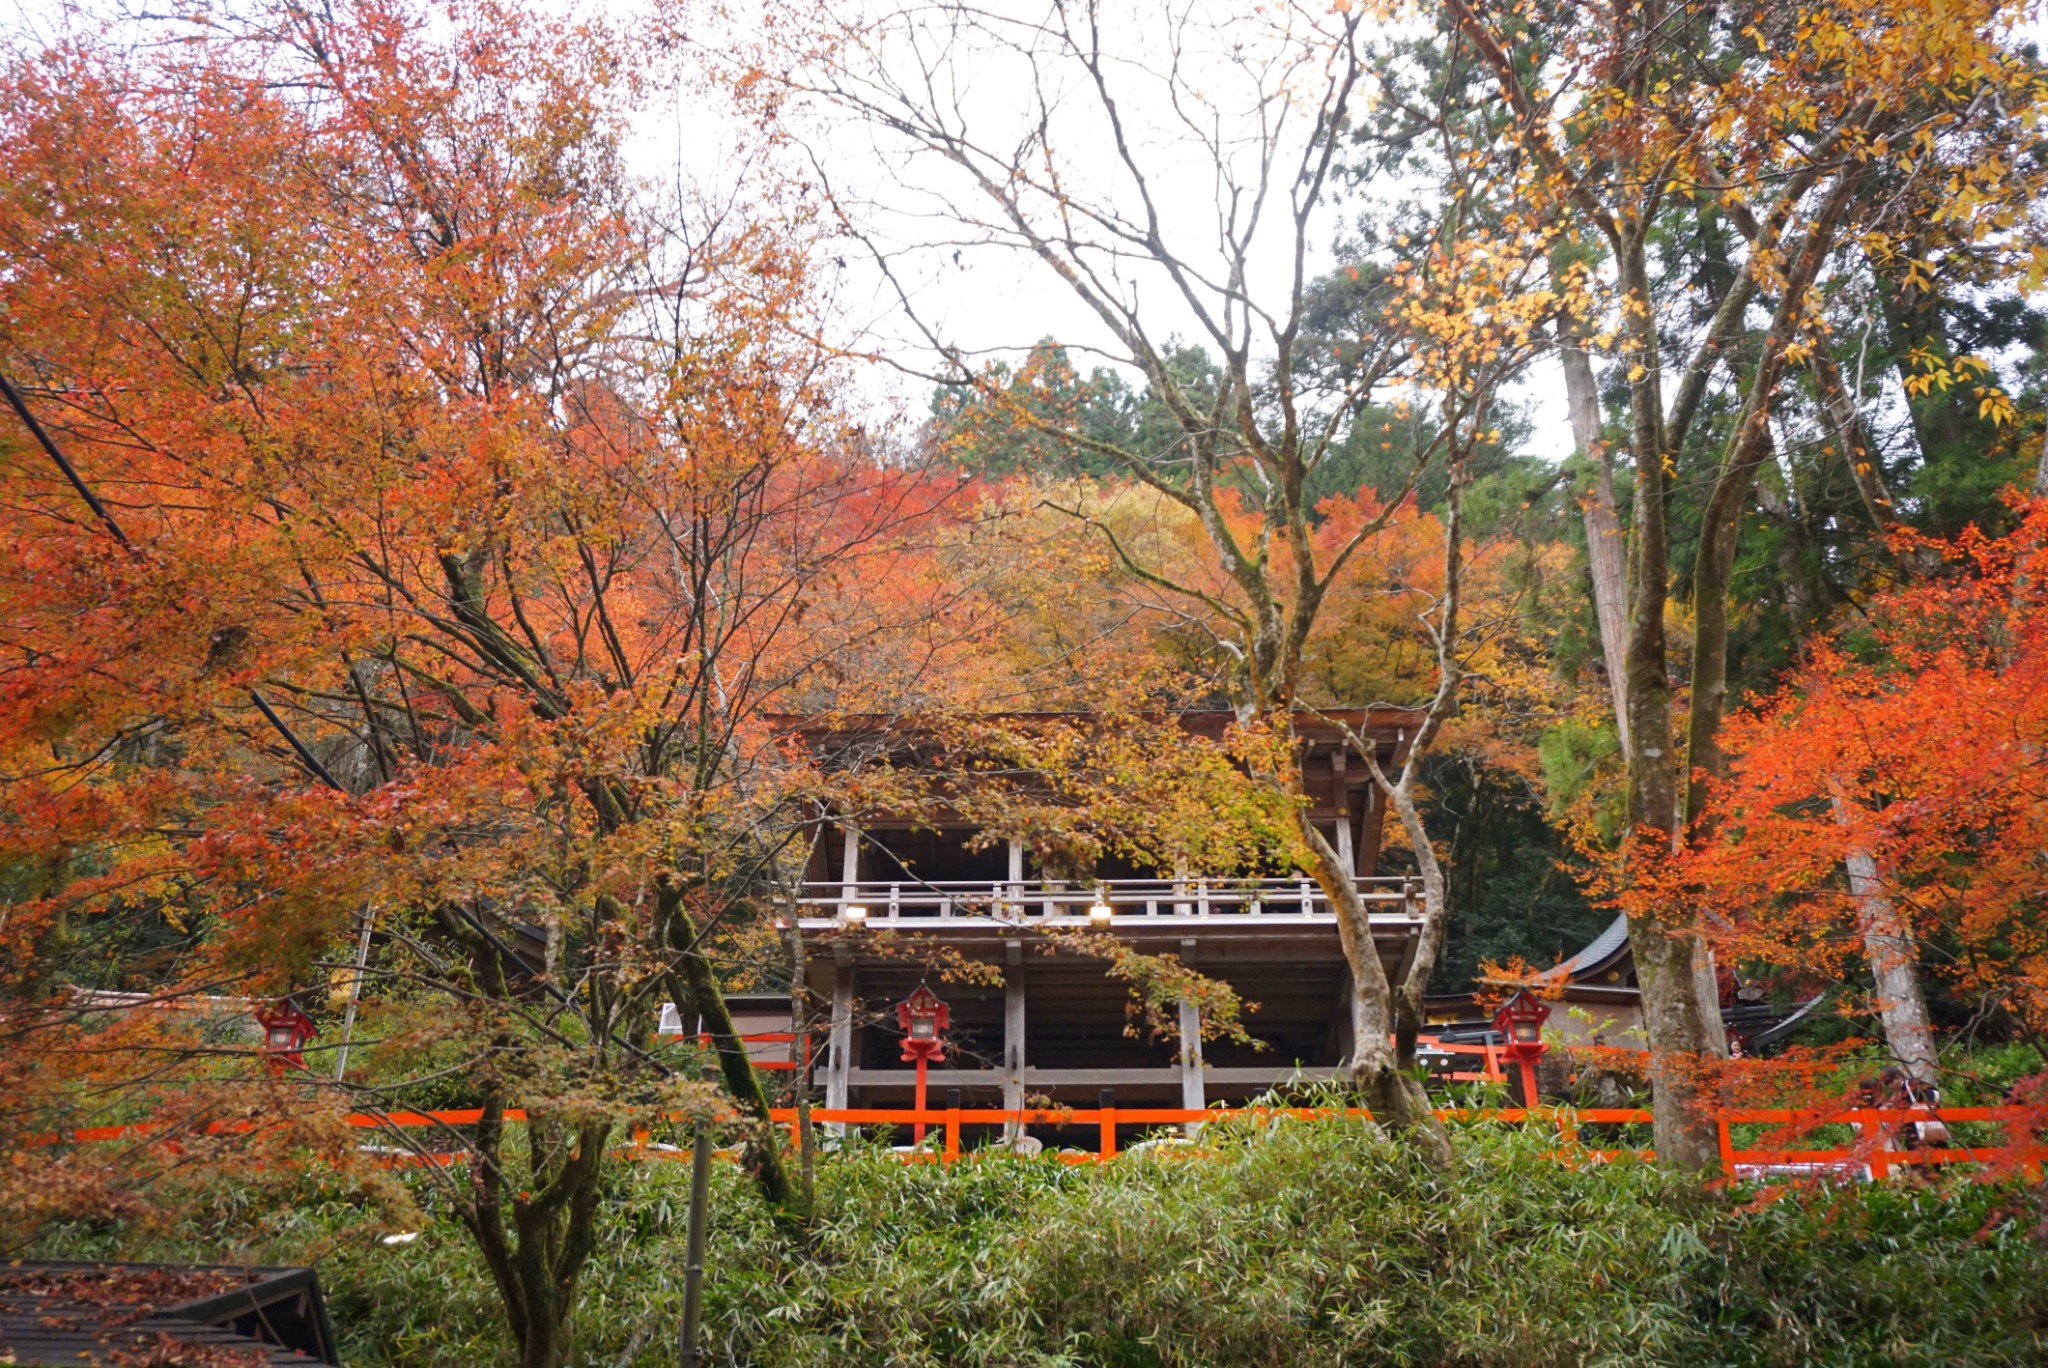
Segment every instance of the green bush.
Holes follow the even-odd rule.
[[[1199,1155],[1128,1156],[1100,1169],[1001,1157],[939,1169],[857,1151],[819,1164],[819,1218],[807,1237],[777,1223],[729,1165],[718,1171],[706,1315],[714,1362],[777,1368],[799,1365],[1058,1365],[1677,1364],[2038,1364],[2048,1357],[2048,1252],[2034,1239],[2038,1194],[1965,1180],[1800,1192],[1767,1204],[1629,1161],[1573,1169],[1554,1160],[1541,1136],[1477,1127],[1463,1133],[1456,1172],[1435,1176],[1357,1122],[1286,1120],[1210,1127]],[[366,1209],[311,1188],[291,1210],[215,1210],[144,1244],[115,1231],[57,1233],[44,1251],[149,1257],[318,1259],[352,1365],[478,1364],[507,1358],[496,1302],[463,1233],[423,1195],[428,1222],[416,1243],[386,1247]],[[586,1277],[578,1329],[584,1364],[672,1364],[680,1305],[687,1164],[620,1165],[610,1184],[607,1240]]]

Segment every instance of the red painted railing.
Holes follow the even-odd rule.
[[[1807,1109],[1725,1109],[1715,1116],[1723,1167],[1731,1172],[1795,1166],[1817,1169],[1867,1167],[1871,1178],[1884,1179],[1892,1167],[1967,1163],[2022,1167],[2038,1179],[2048,1146],[2030,1132],[2043,1121],[2037,1109],[2001,1107]],[[1191,1109],[1115,1108],[1012,1110],[984,1109],[813,1109],[814,1124],[908,1126],[918,1123],[944,1128],[944,1147],[931,1157],[947,1161],[964,1156],[965,1128],[1050,1127],[1096,1133],[1095,1152],[1061,1156],[1075,1162],[1098,1162],[1118,1155],[1117,1127],[1205,1124],[1241,1117],[1315,1119],[1337,1115],[1336,1109],[1267,1107]],[[1440,1108],[1436,1114],[1445,1121],[1544,1124],[1557,1129],[1560,1159],[1607,1160],[1626,1153],[1652,1158],[1649,1148],[1608,1149],[1582,1145],[1578,1128],[1587,1124],[1649,1124],[1653,1113],[1641,1108],[1508,1108]],[[1888,1141],[1904,1126],[1938,1119],[1946,1123],[1993,1122],[2005,1128],[2004,1144],[1914,1149],[1887,1149]],[[1747,1123],[1772,1125],[1795,1136],[1829,1124],[1855,1125],[1861,1136],[1855,1145],[1823,1148],[1737,1147],[1732,1127]],[[771,1118],[796,1130],[797,1118],[793,1109],[775,1109]],[[1350,1119],[1370,1120],[1367,1110],[1347,1107],[1341,1114]]]
[[[2038,1179],[2048,1158],[2048,1138],[2039,1109],[1999,1107],[1789,1109],[1727,1108],[1715,1113],[1720,1155],[1724,1172],[1807,1171],[1884,1179],[1893,1168],[1968,1163],[2023,1169]],[[832,1126],[940,1127],[943,1147],[903,1154],[907,1162],[946,1162],[975,1155],[964,1145],[967,1128],[999,1133],[1029,1126],[1094,1134],[1094,1151],[1058,1155],[1067,1162],[1103,1162],[1119,1154],[1118,1127],[1196,1126],[1239,1118],[1325,1118],[1339,1114],[1332,1108],[1259,1107],[1194,1109],[1142,1107],[1011,1109],[812,1108],[813,1123]],[[1627,1154],[1654,1157],[1648,1148],[1603,1148],[1580,1143],[1581,1125],[1650,1123],[1652,1112],[1637,1108],[1440,1108],[1436,1114],[1445,1121],[1547,1124],[1558,1132],[1557,1157],[1566,1162],[1605,1161]],[[1998,1123],[2004,1130],[2002,1145],[1907,1149],[1890,1147],[1905,1126],[1929,1121]],[[346,1124],[373,1132],[475,1125],[483,1111],[471,1109],[350,1114]],[[1502,1081],[1500,1050],[1492,1044],[1446,1044],[1426,1038],[1418,1043],[1436,1052],[1473,1058],[1480,1069],[1435,1074],[1454,1081]],[[147,1122],[55,1132],[29,1138],[30,1146],[101,1142],[159,1131],[163,1124]],[[1849,1146],[1798,1149],[1793,1142],[1824,1125],[1853,1125],[1859,1138]],[[385,1156],[385,1163],[447,1166],[465,1161],[466,1151],[433,1152],[412,1146]],[[1775,1126],[1785,1145],[1737,1147],[1734,1126]],[[680,1151],[654,1146],[644,1123],[621,1153],[629,1157],[671,1157]],[[209,1136],[253,1132],[265,1121],[215,1121],[202,1129]],[[799,1032],[744,1034],[745,1044],[795,1044]],[[789,1127],[795,1144],[799,1116],[793,1107],[772,1110],[772,1121]],[[795,1060],[755,1062],[759,1069],[793,1071]],[[1369,1120],[1366,1109],[1346,1108],[1345,1118]],[[508,1108],[504,1120],[523,1122],[526,1112]],[[810,1065],[810,1040],[805,1035],[801,1061]]]
[[[1730,1108],[1715,1115],[1723,1170],[1745,1176],[1804,1173],[1882,1180],[1895,1168],[1969,1163],[2023,1170],[2038,1180],[2048,1159],[2048,1144],[2034,1131],[2043,1124],[2039,1111],[2025,1107],[1855,1108],[1842,1109]],[[1237,1118],[1309,1120],[1336,1116],[1334,1108],[1302,1107],[1109,1107],[1006,1110],[994,1108],[820,1107],[810,1113],[815,1125],[911,1127],[921,1122],[943,1134],[940,1148],[904,1153],[906,1163],[945,1163],[978,1156],[965,1146],[969,1127],[994,1134],[1015,1127],[1044,1127],[1095,1141],[1094,1151],[1058,1153],[1064,1163],[1100,1163],[1118,1156],[1118,1127],[1203,1125]],[[1556,1157],[1565,1163],[1600,1162],[1628,1154],[1654,1158],[1647,1148],[1602,1148],[1581,1142],[1580,1126],[1649,1123],[1651,1113],[1642,1107],[1447,1108],[1436,1113],[1447,1122],[1546,1125],[1557,1131]],[[1889,1142],[1904,1126],[1936,1119],[1948,1123],[1991,1122],[2004,1129],[2002,1144],[1918,1149],[1890,1149]],[[425,1112],[359,1112],[347,1117],[348,1125],[373,1132],[476,1125],[484,1114],[477,1108]],[[1748,1124],[1773,1126],[1792,1141],[1824,1125],[1853,1125],[1860,1134],[1855,1145],[1795,1149],[1791,1144],[1737,1147],[1733,1127]],[[131,1126],[102,1126],[36,1137],[41,1144],[82,1143],[144,1135],[160,1127],[145,1123]],[[386,1164],[445,1167],[465,1161],[466,1152],[407,1147],[411,1152],[384,1155]],[[682,1151],[652,1146],[651,1130],[640,1125],[621,1156],[647,1159],[676,1157]],[[261,1122],[217,1121],[204,1128],[211,1135],[253,1132]],[[769,1116],[795,1133],[798,1123],[795,1109],[782,1106]],[[1372,1113],[1352,1106],[1342,1116],[1368,1121]],[[1199,1142],[1183,1142],[1173,1152],[1200,1153]],[[506,1121],[524,1121],[525,1111],[506,1110]]]

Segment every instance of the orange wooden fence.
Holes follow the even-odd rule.
[[[1715,1117],[1723,1171],[1836,1173],[1882,1180],[1895,1168],[1965,1163],[2021,1168],[2038,1179],[2048,1158],[2048,1134],[2039,1109],[2000,1107],[1789,1109],[1722,1108]],[[993,1141],[1015,1128],[1042,1127],[1094,1138],[1094,1151],[1059,1153],[1066,1162],[1103,1162],[1119,1155],[1118,1127],[1185,1127],[1240,1118],[1321,1118],[1336,1115],[1335,1109],[1271,1107],[1189,1109],[1115,1106],[1077,1109],[901,1108],[811,1109],[813,1123],[827,1126],[936,1127],[942,1132],[942,1146],[903,1154],[909,1162],[947,1162],[976,1155],[965,1143],[969,1127]],[[1649,1148],[1587,1146],[1580,1138],[1581,1125],[1649,1124],[1652,1112],[1635,1108],[1440,1108],[1436,1114],[1445,1121],[1538,1124],[1556,1129],[1559,1158],[1569,1162],[1610,1160],[1625,1154],[1654,1157]],[[2003,1127],[2003,1142],[1999,1145],[1904,1149],[1891,1146],[1905,1127],[1935,1119],[1948,1123],[1991,1122]],[[480,1109],[351,1113],[346,1124],[372,1132],[475,1125],[483,1116]],[[1446,1044],[1426,1037],[1417,1043],[1438,1053],[1471,1058],[1478,1068],[1435,1073],[1440,1080],[1503,1081],[1500,1049],[1492,1044]],[[163,1130],[160,1122],[73,1129],[29,1137],[29,1146],[109,1141]],[[385,1155],[386,1163],[446,1166],[465,1161],[466,1150],[436,1152],[412,1145]],[[1859,1134],[1852,1145],[1802,1148],[1796,1142],[1822,1125],[1851,1125]],[[653,1145],[650,1130],[642,1124],[621,1153],[630,1157],[672,1157],[682,1151]],[[1784,1144],[1737,1146],[1735,1126],[1775,1126]],[[210,1123],[205,1134],[250,1133],[265,1122],[241,1120]],[[796,1032],[745,1034],[745,1043],[795,1044]],[[793,1107],[772,1110],[772,1121],[789,1127],[795,1144],[799,1117]],[[756,1068],[793,1071],[795,1060],[756,1062]],[[1344,1117],[1369,1120],[1366,1109],[1347,1108]],[[526,1112],[509,1108],[505,1120],[523,1122]],[[800,1056],[810,1063],[808,1035]]]
[[[1871,1178],[1883,1179],[1893,1167],[1966,1163],[2023,1166],[2036,1178],[2048,1156],[2048,1145],[2031,1133],[2043,1120],[2035,1108],[1997,1107],[1807,1109],[1724,1109],[1715,1115],[1720,1152],[1725,1170],[1799,1167],[1820,1170],[1867,1166]],[[1119,1126],[1160,1127],[1210,1123],[1242,1117],[1308,1119],[1336,1116],[1336,1109],[1268,1107],[1189,1109],[1148,1107],[1032,1110],[946,1109],[812,1109],[813,1124],[906,1127],[919,1123],[943,1129],[943,1147],[926,1157],[947,1161],[973,1154],[963,1144],[968,1126],[997,1131],[1016,1126],[1054,1127],[1094,1133],[1095,1151],[1061,1156],[1074,1162],[1098,1162],[1117,1157]],[[1444,1121],[1543,1124],[1557,1130],[1561,1157],[1606,1160],[1626,1153],[1653,1158],[1647,1147],[1603,1148],[1582,1144],[1580,1126],[1603,1124],[1649,1124],[1653,1113],[1644,1108],[1439,1108],[1435,1114]],[[1992,1122],[2005,1129],[2003,1144],[1913,1149],[1887,1149],[1887,1141],[1904,1126],[1936,1119],[1947,1123]],[[1847,1124],[1860,1131],[1857,1144],[1823,1148],[1796,1148],[1789,1145],[1737,1147],[1733,1127],[1745,1124],[1774,1125],[1791,1140],[1827,1124]],[[797,1112],[788,1108],[772,1110],[771,1118],[796,1130]],[[1345,1118],[1370,1120],[1366,1109],[1346,1108]]]
[[[2038,1181],[2048,1158],[2039,1109],[1999,1105],[1994,1107],[1794,1109],[1729,1108],[1715,1116],[1724,1171],[1744,1176],[1801,1173],[1884,1180],[1894,1168],[1966,1163],[2023,1170]],[[1093,1151],[1056,1154],[1064,1162],[1095,1163],[1118,1157],[1120,1127],[1182,1127],[1238,1119],[1319,1119],[1339,1115],[1337,1109],[1270,1107],[1192,1109],[1114,1106],[1076,1109],[900,1108],[812,1109],[814,1125],[904,1128],[920,1123],[938,1130],[943,1142],[936,1148],[903,1153],[907,1162],[948,1162],[979,1157],[965,1142],[971,1127],[993,1142],[1013,1127],[1049,1128],[1095,1140]],[[1653,1113],[1641,1108],[1439,1108],[1437,1115],[1448,1122],[1534,1124],[1554,1128],[1559,1143],[1554,1155],[1565,1162],[1599,1162],[1630,1154],[1652,1158],[1650,1149],[1585,1144],[1581,1126],[1648,1123]],[[2002,1144],[1911,1149],[1891,1148],[1891,1141],[1905,1126],[1935,1119],[1948,1123],[1995,1123],[2003,1129]],[[422,1112],[352,1113],[348,1125],[372,1132],[475,1125],[483,1116],[480,1108]],[[49,1145],[107,1141],[162,1130],[157,1122],[70,1130],[33,1137],[30,1144]],[[466,1161],[466,1151],[434,1151],[410,1146],[383,1156],[391,1164],[447,1166]],[[1848,1146],[1798,1147],[1797,1140],[1823,1125],[1850,1125],[1858,1131],[1857,1142]],[[620,1153],[629,1158],[673,1158],[683,1151],[653,1145],[650,1130],[641,1125]],[[1734,1126],[1775,1126],[1786,1144],[1737,1146]],[[263,1123],[241,1120],[215,1122],[204,1128],[207,1134],[248,1133]],[[772,1121],[790,1127],[794,1143],[799,1122],[794,1108],[773,1109]],[[1370,1120],[1368,1110],[1347,1107],[1344,1118]],[[506,1121],[524,1121],[525,1112],[509,1108]]]

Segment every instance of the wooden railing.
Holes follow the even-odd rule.
[[[1723,1171],[1737,1177],[1806,1176],[1883,1180],[1895,1169],[1966,1163],[2022,1171],[2038,1182],[2048,1161],[2048,1125],[2037,1107],[1986,1107],[1797,1109],[1729,1108],[1715,1115]],[[937,1131],[935,1146],[901,1153],[906,1162],[954,1162],[1004,1153],[998,1142],[978,1150],[967,1147],[969,1130],[981,1130],[992,1141],[1026,1127],[1048,1128],[1096,1142],[1093,1151],[1062,1151],[1053,1156],[1065,1163],[1101,1163],[1122,1153],[1119,1128],[1199,1126],[1241,1119],[1371,1119],[1367,1109],[1257,1107],[1193,1109],[1146,1107],[999,1109],[945,1106],[936,1108],[817,1108],[809,1113],[815,1126],[908,1128],[920,1123]],[[1645,1108],[1440,1108],[1435,1115],[1456,1124],[1504,1123],[1547,1126],[1557,1135],[1553,1156],[1566,1163],[1609,1161],[1625,1155],[1654,1158],[1649,1147],[1587,1145],[1581,1128],[1599,1125],[1647,1125],[1653,1114]],[[481,1109],[352,1113],[346,1123],[361,1130],[390,1133],[424,1127],[459,1128],[477,1124]],[[2000,1143],[1908,1149],[1894,1147],[1904,1129],[1935,1120],[1950,1125],[1991,1122],[2004,1131]],[[1851,1126],[1857,1131],[1856,1143],[1821,1147],[1738,1144],[1735,1127],[1772,1126],[1789,1142],[1825,1126]],[[160,1127],[144,1123],[70,1130],[31,1138],[39,1146],[97,1142],[147,1134]],[[467,1151],[435,1151],[409,1145],[380,1152],[379,1161],[393,1165],[447,1167],[467,1161]],[[653,1143],[651,1129],[642,1124],[618,1152],[627,1159],[673,1158],[684,1151]],[[242,1120],[211,1123],[206,1134],[250,1133],[269,1123]],[[1202,1154],[1199,1141],[1166,1136],[1167,1153]],[[797,1140],[798,1112],[780,1107],[769,1114]],[[526,1112],[508,1108],[504,1120],[523,1122]]]
[[[872,924],[928,918],[990,918],[1009,921],[1032,919],[1084,922],[1095,905],[1108,905],[1115,916],[1331,915],[1322,888],[1306,877],[1226,879],[1192,877],[1183,879],[1114,879],[1101,881],[1047,882],[1024,880],[954,881],[817,881],[804,884],[799,904],[805,919],[838,918],[848,906],[861,906]],[[1360,878],[1355,882],[1370,907],[1385,913],[1409,910],[1415,893],[1403,878]]]
[[[1893,1168],[1966,1163],[2022,1168],[2037,1181],[2048,1158],[2048,1143],[2032,1132],[2045,1121],[2038,1109],[2004,1106],[1932,1108],[1853,1108],[1840,1110],[1726,1109],[1715,1115],[1723,1171],[1744,1177],[1796,1171],[1883,1180]],[[921,1110],[906,1108],[812,1109],[813,1125],[910,1127],[921,1123],[940,1132],[938,1148],[903,1154],[908,1161],[947,1162],[976,1156],[965,1144],[968,1127],[1004,1134],[1025,1127],[1054,1128],[1096,1140],[1095,1150],[1059,1153],[1066,1162],[1095,1163],[1117,1158],[1119,1127],[1188,1127],[1238,1119],[1371,1119],[1366,1109],[1260,1107],[1195,1109],[1146,1107],[1114,1107],[1005,1110],[948,1106]],[[1655,1151],[1647,1147],[1601,1147],[1584,1144],[1580,1128],[1593,1125],[1648,1125],[1654,1116],[1648,1108],[1439,1108],[1435,1114],[1445,1122],[1538,1124],[1555,1128],[1559,1144],[1556,1156],[1567,1161],[1608,1161],[1627,1155],[1652,1160]],[[1903,1129],[1936,1120],[1949,1124],[1994,1122],[2006,1131],[2001,1144],[1908,1149],[1892,1147]],[[1737,1145],[1735,1126],[1769,1125],[1797,1137],[1827,1125],[1853,1125],[1859,1134],[1856,1144],[1813,1148]],[[799,1120],[795,1109],[772,1110],[771,1119],[791,1128],[793,1141]]]

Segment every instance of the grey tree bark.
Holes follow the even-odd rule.
[[[1626,691],[1626,619],[1627,573],[1624,537],[1618,519],[1613,483],[1611,451],[1601,436],[1601,413],[1595,373],[1575,328],[1566,334],[1559,346],[1575,448],[1591,470],[1591,485],[1580,501],[1597,622],[1620,746],[1624,760],[1632,754]]]
[[[1895,519],[1894,505],[1878,461],[1878,454],[1864,422],[1856,400],[1827,344],[1825,336],[1812,329],[1810,339],[1814,345],[1809,364],[1833,438],[1840,448],[1866,515],[1880,532],[1890,529]],[[2044,448],[2044,458],[2048,458],[2048,448]]]
[[[1885,890],[1876,862],[1869,851],[1851,845],[1844,858],[1850,892],[1857,908],[1857,925],[1876,990],[1878,1011],[1892,1059],[1917,1083],[1934,1084],[1937,1055],[1924,996],[1915,934]],[[1844,809],[1839,797],[1834,803],[1838,816]]]

